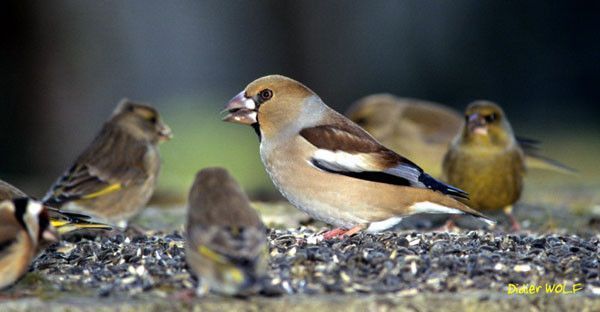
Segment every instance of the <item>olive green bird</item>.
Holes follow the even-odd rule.
[[[189,269],[198,279],[199,283],[197,291],[198,295],[204,295],[210,290],[219,294],[233,296],[246,296],[257,292],[261,290],[266,274],[267,265],[268,247],[266,228],[257,213],[251,206],[248,198],[241,188],[224,168],[208,168],[200,171],[197,175],[189,194],[188,213],[186,231],[186,259]]]
[[[172,135],[170,128],[162,121],[157,110],[148,105],[122,100],[118,105],[110,118],[93,141],[76,160],[72,166],[57,180],[47,193],[43,200],[46,205],[65,208],[70,211],[81,211],[110,223],[125,227],[128,221],[140,213],[147,203],[154,191],[160,169],[159,143],[170,139]]]
[[[91,220],[91,217],[83,214],[67,212],[54,208],[45,206],[44,208],[49,219],[50,225],[55,229],[58,234],[63,235],[80,230],[87,230],[91,229],[102,230],[109,230],[112,228],[105,224],[97,222]],[[0,180],[0,202],[9,200],[13,200],[23,198],[31,198],[24,192],[12,185],[4,181]]]
[[[444,158],[443,169],[446,181],[468,192],[470,196],[468,201],[465,201],[469,206],[483,212],[487,212],[503,210],[511,220],[513,230],[520,230],[520,225],[512,213],[512,206],[521,196],[524,176],[526,171],[525,160],[525,154],[520,143],[515,137],[511,126],[504,112],[497,104],[486,101],[475,101],[468,106],[465,113],[465,123],[449,148]]]

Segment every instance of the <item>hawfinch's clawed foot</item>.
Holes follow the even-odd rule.
[[[359,232],[364,229],[364,225],[358,225],[348,230],[345,229],[339,228],[338,228],[328,231],[323,234],[323,239],[327,240],[339,237],[349,237]]]

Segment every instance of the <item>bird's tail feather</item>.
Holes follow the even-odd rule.
[[[86,230],[90,229],[97,230],[111,230],[112,228],[110,225],[92,220],[92,217],[84,214],[60,210],[52,207],[46,207],[49,213],[50,221],[51,225],[55,228],[60,235],[62,235],[81,230]]]
[[[439,191],[445,194],[461,198],[468,199],[468,193],[458,188],[442,182],[436,179],[425,173],[422,173],[419,177],[419,181],[428,188],[434,190]]]
[[[525,161],[528,169],[537,169],[548,170],[564,174],[573,175],[578,175],[578,171],[560,162],[547,157],[541,155],[535,154],[526,153]]]

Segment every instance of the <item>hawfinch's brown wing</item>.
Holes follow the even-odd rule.
[[[335,125],[323,125],[301,129],[300,135],[317,148],[311,159],[313,165],[322,170],[362,179],[385,183],[432,189],[448,195],[467,198],[466,192],[437,180],[426,173],[417,165],[411,161],[386,148],[359,127],[349,124],[337,124]]]

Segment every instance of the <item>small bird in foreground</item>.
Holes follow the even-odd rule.
[[[402,98],[389,94],[375,94],[358,99],[347,112],[347,116],[355,122],[385,146],[410,159],[417,159],[420,166],[427,172],[437,178],[442,178],[442,165],[444,157],[452,141],[461,131],[463,123],[463,117],[461,113],[444,105],[423,100]],[[574,174],[574,170],[563,164],[540,154],[538,141],[517,136],[516,140],[524,151],[526,169],[539,169],[552,171],[564,174]]]
[[[422,213],[465,214],[472,215],[490,224],[495,223],[450,196],[467,197],[466,193],[459,189],[434,179],[414,163],[383,146],[356,124],[327,106],[313,91],[295,80],[280,75],[273,75],[260,78],[251,83],[227,104],[225,121],[251,125],[259,135],[261,159],[270,177],[277,188],[293,205],[317,219],[333,225],[338,228],[325,233],[325,239],[341,235],[351,235],[363,229],[373,233],[395,227],[405,216]]]
[[[368,132],[385,146],[409,159],[417,160],[420,167],[436,178],[440,178],[442,174],[442,161],[450,143],[462,125],[463,119],[460,113],[441,104],[418,99],[402,98],[389,94],[373,94],[355,101],[346,114],[349,118]]]
[[[105,224],[92,221],[90,216],[82,214],[63,211],[58,209],[46,206],[45,210],[52,226],[60,235],[64,235],[70,233],[80,230],[96,229],[97,230],[111,230],[111,227]],[[0,201],[12,200],[19,198],[30,198],[29,196],[19,189],[12,185],[4,181],[0,180]]]
[[[470,195],[469,201],[464,201],[473,208],[483,211],[497,211],[503,209],[511,221],[513,230],[520,230],[520,225],[512,213],[512,206],[520,197],[522,190],[525,171],[525,158],[523,150],[514,135],[510,124],[504,112],[497,104],[486,101],[475,101],[468,106],[465,113],[466,120],[461,132],[455,138],[444,159],[443,167],[446,181],[468,191]]]
[[[56,181],[44,198],[44,203],[53,207],[62,207],[68,210],[80,211],[119,226],[126,227],[127,222],[141,212],[153,193],[160,168],[159,143],[170,139],[172,135],[170,128],[162,121],[157,110],[148,105],[122,100],[91,144],[77,159],[73,165]]]
[[[186,231],[186,260],[191,271],[198,279],[199,283],[198,290],[198,295],[204,295],[210,290],[219,294],[228,295],[245,296],[258,292],[266,272],[267,265],[268,247],[266,228],[257,213],[251,206],[248,198],[242,189],[224,168],[205,168],[198,173],[189,194],[188,213]]]
[[[6,200],[0,201],[0,290],[11,285],[26,273],[33,258],[37,255],[40,244],[44,241],[56,241],[56,236],[49,222],[48,215],[43,205],[39,202],[26,198],[17,198],[12,200]]]

